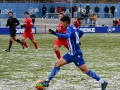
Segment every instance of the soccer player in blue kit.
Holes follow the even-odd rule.
[[[108,83],[102,79],[97,74],[91,70],[89,70],[89,69],[85,63],[84,59],[83,58],[83,54],[81,48],[80,50],[80,45],[79,40],[82,36],[84,34],[83,31],[80,30],[75,28],[74,26],[70,25],[71,21],[69,17],[67,16],[65,16],[61,18],[62,23],[63,27],[65,27],[67,31],[66,34],[57,33],[50,29],[49,30],[50,33],[56,35],[57,37],[66,38],[68,39],[69,50],[70,51],[61,58],[57,61],[52,71],[51,72],[51,73],[48,78],[49,79],[47,79],[41,83],[39,83],[46,87],[50,86],[49,85],[49,83],[59,71],[61,66],[62,66],[69,63],[73,62],[82,72],[86,74],[90,77],[98,81],[99,83],[100,81],[101,86],[101,90],[106,90],[107,85]]]

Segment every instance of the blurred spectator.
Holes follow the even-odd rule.
[[[69,10],[72,15],[72,19],[74,15],[74,7],[71,7],[70,10]]]
[[[118,20],[118,25],[120,28],[120,17]]]
[[[50,9],[51,17],[52,18],[54,18],[55,9],[53,5],[52,5]]]
[[[62,9],[59,5],[57,8],[57,12],[59,13],[62,12]]]
[[[93,16],[93,26],[96,26],[97,23],[97,19],[98,17],[96,13],[94,13]]]
[[[78,16],[77,15],[78,8],[75,3],[74,8],[74,18]]]
[[[33,13],[32,13],[31,17],[33,25],[34,27],[36,15]]]
[[[85,20],[85,26],[89,25],[88,24],[88,15],[87,12],[84,16]]]
[[[105,14],[105,18],[109,18],[109,9],[107,5],[106,5],[104,9]]]
[[[83,14],[83,9],[81,5],[80,5],[79,9],[78,7],[79,17],[81,17],[82,12]]]
[[[81,17],[78,18],[79,24],[79,26],[83,26],[84,24],[84,14],[82,12]]]
[[[97,4],[95,8],[94,9],[94,10],[98,17],[100,16],[98,14],[100,9]]]
[[[90,13],[90,9],[91,9],[89,5],[90,4],[87,4],[86,9],[86,14],[89,14]]]
[[[115,9],[116,9],[115,6],[112,5],[110,9],[111,11],[112,17],[114,17]]]
[[[44,18],[46,14],[47,9],[45,5],[43,5],[42,10],[42,17]]]
[[[65,4],[62,8],[63,13],[65,13],[66,12],[66,8]]]
[[[85,17],[84,13],[81,14],[81,19],[80,26],[83,26],[84,25],[84,21]]]
[[[118,23],[117,19],[114,19],[113,22],[113,26],[117,26],[118,24]]]
[[[93,20],[93,14],[91,13],[89,13],[89,26],[92,26]]]

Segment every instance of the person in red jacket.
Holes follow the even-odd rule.
[[[21,27],[25,27],[24,33],[22,35],[22,41],[24,45],[25,49],[26,52],[28,48],[28,46],[25,40],[27,38],[29,38],[34,45],[36,49],[35,53],[36,52],[38,51],[38,47],[37,43],[34,39],[34,34],[33,36],[32,28],[33,24],[31,18],[29,18],[29,13],[27,12],[24,13],[25,16],[24,25],[21,25]]]
[[[62,8],[59,6],[58,5],[57,11],[58,13],[62,12]]]
[[[74,26],[77,28],[79,28],[79,22],[76,17],[75,19],[74,17]]]
[[[120,17],[118,20],[118,25],[120,28]]]

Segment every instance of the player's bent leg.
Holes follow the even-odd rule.
[[[69,50],[69,48],[67,40],[63,42],[63,44],[66,48],[67,49]]]
[[[8,49],[4,50],[7,52],[11,52],[10,51],[12,44],[13,37],[10,37],[9,41],[9,45]]]
[[[54,50],[58,59],[62,58],[61,57],[60,51],[59,50],[59,46],[58,45],[54,45]]]
[[[21,44],[23,49],[24,49],[24,45],[23,44],[20,40],[15,37],[17,36],[13,37],[13,40]]]
[[[66,49],[70,50],[69,49],[69,48],[68,44],[63,45],[67,48]]]
[[[65,59],[61,58],[55,63],[55,67],[59,67],[59,68],[64,65],[68,63],[67,62]]]
[[[34,45],[36,49],[35,53],[36,52],[38,52],[38,46],[37,42],[33,39],[30,39],[31,41]]]
[[[49,85],[49,83],[55,76],[59,71],[61,66],[65,65],[66,63],[67,65],[67,61],[62,58],[59,58],[61,59],[57,61],[55,65],[55,66],[51,72],[51,73],[48,78],[48,79],[42,82],[42,85],[46,87],[50,86]]]
[[[25,52],[26,50],[27,52],[28,46],[25,40],[25,37],[22,37],[22,41],[25,48]]]
[[[58,45],[54,45],[54,51],[55,51],[59,50],[59,46]]]
[[[17,41],[17,39],[15,35],[13,38],[14,41]]]
[[[89,70],[86,64],[81,65],[83,66],[79,66],[79,68],[83,73],[87,74]]]
[[[58,60],[55,64],[55,66],[51,72],[50,76],[49,76],[47,81],[53,80],[51,79],[57,74],[60,69],[60,67],[68,63],[67,62],[67,61],[62,58],[59,59],[61,60]]]
[[[101,84],[101,86],[102,90],[106,90],[107,85],[108,83],[100,78],[100,76],[99,76],[94,72],[91,70],[89,70],[86,64],[82,64],[84,65],[79,66],[79,68],[82,72],[86,74],[92,78],[100,82]]]

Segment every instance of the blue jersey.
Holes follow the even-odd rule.
[[[83,31],[82,31],[75,27],[71,25],[72,26],[67,27],[67,29],[65,30],[67,30],[66,34],[64,34],[56,33],[56,36],[63,38],[67,38],[68,39],[69,53],[71,55],[81,54],[82,52],[80,48],[80,44],[79,40],[82,36],[84,34]]]

